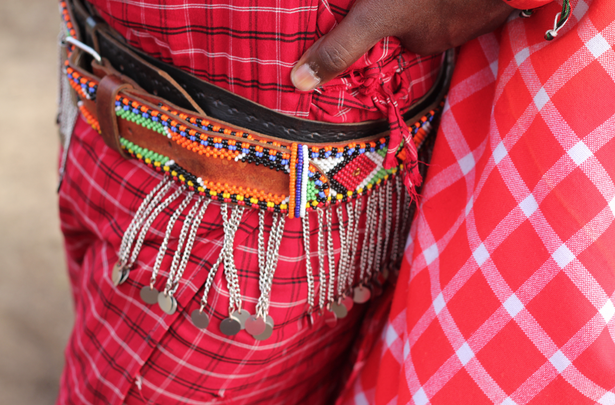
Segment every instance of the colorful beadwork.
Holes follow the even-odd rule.
[[[386,137],[368,142],[352,142],[342,146],[317,147],[294,143],[286,144],[258,138],[251,134],[212,123],[205,119],[178,112],[165,105],[153,109],[125,96],[118,95],[115,104],[115,110],[118,117],[135,123],[167,137],[185,149],[208,158],[219,158],[263,166],[289,175],[289,196],[275,196],[260,190],[252,190],[225,184],[212,183],[194,176],[177,165],[170,170],[179,174],[174,178],[202,194],[222,202],[232,202],[250,207],[285,213],[291,217],[302,217],[308,211],[334,203],[338,204],[360,196],[398,173],[402,165],[391,170],[385,170],[382,165],[388,142]],[[77,71],[66,61],[65,72],[73,89],[84,99],[95,100],[98,87],[97,80]],[[436,110],[432,110],[409,128],[416,146],[420,147],[431,128],[430,123],[444,102]],[[93,127],[97,125],[85,109],[80,108]],[[403,160],[404,149],[400,147],[397,157]],[[193,127],[184,126],[181,121],[189,122]]]

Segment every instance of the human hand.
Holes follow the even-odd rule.
[[[379,41],[384,37],[393,36],[399,38],[403,46],[411,52],[423,55],[437,54],[498,28],[506,19],[513,9],[502,0],[357,0],[351,10],[332,31],[322,37],[307,50],[292,70],[291,77],[293,83],[299,90],[308,91],[322,85],[342,73]]]

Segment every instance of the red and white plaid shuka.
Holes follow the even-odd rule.
[[[339,404],[590,404],[615,405],[615,100],[615,3],[611,0],[572,0],[573,15],[554,41],[548,43],[542,37],[561,8],[561,1],[539,8],[531,18],[513,18],[501,29],[462,46],[419,209],[410,237],[390,312],[382,311],[387,321],[376,337],[362,345],[355,371]],[[525,8],[539,3],[528,0],[519,6]]]
[[[197,330],[188,317],[199,305],[208,271],[217,258],[224,238],[218,204],[211,204],[201,225],[189,262],[176,295],[180,307],[174,316],[167,316],[156,306],[144,305],[139,296],[140,287],[149,283],[152,268],[170,216],[182,201],[180,197],[154,221],[129,281],[116,288],[109,280],[123,234],[145,196],[162,178],[139,162],[125,160],[104,145],[101,137],[80,118],[75,128],[60,196],[60,212],[75,303],[76,321],[66,352],[66,365],[62,378],[58,404],[203,404],[207,403],[244,404],[332,404],[352,368],[351,352],[366,306],[357,306],[331,330],[320,317],[311,328],[305,318],[307,289],[301,221],[287,220],[273,284],[270,313],[277,324],[272,337],[259,343],[244,331],[229,339],[219,331],[219,323],[228,316],[228,292],[222,270],[218,270],[206,310],[213,315],[208,330]],[[309,46],[346,14],[350,0],[327,3],[294,1],[289,4],[259,0],[258,4],[218,1],[201,2],[167,1],[107,1],[94,1],[103,16],[133,44],[153,55],[186,69],[214,83],[274,109],[299,116],[335,122],[352,122],[381,117],[378,88],[368,88],[365,75],[377,73],[395,94],[400,94],[399,105],[403,109],[430,89],[438,71],[441,57],[420,58],[403,50],[395,39],[384,40],[354,66],[353,80],[341,78],[324,90],[311,94],[296,92],[289,79],[292,66]],[[256,211],[247,210],[235,237],[234,254],[245,309],[253,313],[259,294],[257,248],[258,218]],[[175,226],[158,283],[165,280],[187,209]],[[312,266],[317,269],[317,223],[312,221]]]
[[[460,50],[457,68],[420,206],[410,237],[406,257],[390,307],[382,303],[364,325],[353,373],[339,402],[345,404],[585,404],[615,404],[615,184],[615,52],[615,6],[611,0],[573,1],[573,16],[552,43],[542,38],[562,4],[552,3],[540,9],[530,19],[513,18],[501,30],[468,43]],[[61,199],[61,208],[77,311],[76,326],[67,350],[67,362],[59,403],[122,403],[200,403],[215,402],[274,403],[332,403],[333,385],[322,384],[339,376],[338,365],[356,332],[355,319],[348,320],[348,327],[303,329],[297,336],[296,317],[305,305],[297,291],[295,308],[272,307],[288,314],[281,340],[260,343],[222,339],[215,329],[200,335],[182,312],[172,320],[142,306],[135,291],[147,280],[146,270],[139,270],[117,291],[107,281],[119,240],[139,202],[158,179],[136,163],[117,159],[83,121],[79,121]],[[203,277],[189,268],[180,295],[180,309],[198,305],[194,292],[203,285]],[[213,217],[205,220],[208,233],[200,238],[207,253],[220,238],[219,224]],[[141,6],[143,17],[162,6],[128,1],[108,3],[124,10]],[[226,288],[221,281],[214,290],[220,305],[217,321],[226,313]],[[281,259],[292,274],[299,259],[289,250]],[[253,61],[246,77],[255,78],[268,66]],[[160,241],[153,240],[143,252],[153,256]],[[540,2],[527,0],[514,4],[526,9]],[[272,95],[286,101],[287,93],[272,89]],[[254,99],[265,90],[255,81]],[[292,292],[293,276],[281,281]],[[211,21],[208,28],[226,26],[219,20]],[[126,13],[122,23],[137,27]],[[300,243],[298,233],[285,244]],[[318,8],[337,10],[326,3]],[[241,254],[255,251],[246,245]]]

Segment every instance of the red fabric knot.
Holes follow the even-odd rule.
[[[408,88],[410,87],[407,79],[402,78],[395,92],[392,86],[392,81],[384,79],[384,75],[380,74],[379,81],[370,83],[369,91],[373,93],[372,97],[375,105],[388,120],[390,132],[387,154],[383,163],[384,168],[390,170],[400,165],[397,156],[397,152],[401,144],[406,152],[402,154],[404,167],[403,173],[404,179],[404,184],[408,191],[412,200],[416,200],[417,194],[415,188],[421,185],[422,181],[422,177],[418,169],[418,152],[411,133],[403,117],[400,106],[403,99],[407,102],[409,94]],[[374,76],[367,75],[370,79]]]

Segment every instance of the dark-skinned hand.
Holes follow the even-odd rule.
[[[291,72],[291,78],[295,87],[303,91],[309,91],[322,85],[342,73],[379,41],[383,38],[390,36],[397,37],[408,51],[422,55],[436,54],[460,45],[483,34],[494,30],[505,21],[513,9],[502,0],[357,0],[349,12],[334,29],[314,43],[300,59]]]

